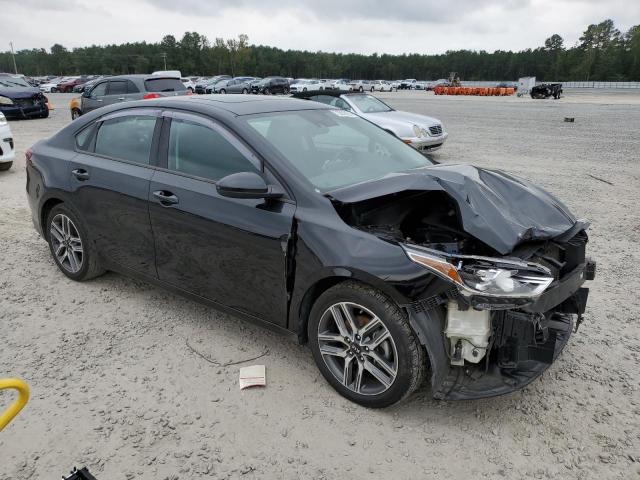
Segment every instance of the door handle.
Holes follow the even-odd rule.
[[[123,101],[126,99],[123,97],[119,97],[118,99],[119,101]]]
[[[74,177],[80,181],[84,181],[89,179],[90,177],[89,172],[83,169],[76,169],[71,172]]]
[[[103,102],[103,100],[102,99],[98,99],[95,101],[99,102]]]
[[[154,191],[153,194],[159,201],[162,205],[167,206],[171,205],[178,204],[179,200],[177,196],[168,191],[160,190],[158,191]]]

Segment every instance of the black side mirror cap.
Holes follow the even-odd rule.
[[[231,198],[254,199],[276,199],[284,196],[284,192],[279,187],[272,185],[267,185],[262,176],[254,172],[239,172],[227,176],[219,180],[216,185],[217,192],[223,196]]]

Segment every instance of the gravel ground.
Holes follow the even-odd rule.
[[[569,91],[560,101],[495,97],[438,97],[422,92],[382,94],[395,107],[440,117],[451,137],[436,158],[443,162],[467,162],[486,167],[504,169],[537,182],[562,198],[577,215],[592,221],[590,253],[599,263],[584,323],[555,364],[542,377],[522,391],[494,399],[456,403],[433,401],[427,386],[401,406],[380,411],[363,409],[339,397],[319,375],[308,349],[271,332],[113,272],[88,283],[73,283],[56,270],[46,245],[33,230],[25,196],[24,149],[68,123],[68,95],[50,95],[56,109],[49,119],[11,122],[19,156],[13,169],[0,173],[0,243],[4,246],[0,261],[1,376],[20,376],[30,384],[33,396],[22,414],[0,435],[0,479],[56,478],[74,466],[87,466],[99,479],[256,478],[427,478],[516,478],[611,479],[640,477],[640,299],[640,217],[640,92]],[[237,366],[224,368],[205,361],[186,346],[187,339],[192,347],[221,364],[269,352],[258,361],[267,365],[267,388],[239,392]],[[0,406],[9,403],[10,394],[0,394]],[[564,116],[575,116],[575,123],[563,123]]]

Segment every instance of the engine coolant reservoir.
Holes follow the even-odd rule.
[[[487,349],[491,332],[490,312],[487,310],[475,310],[472,308],[465,310],[459,310],[456,301],[448,301],[445,334],[451,343],[451,365],[464,365],[465,360],[471,363],[477,363],[485,356]]]

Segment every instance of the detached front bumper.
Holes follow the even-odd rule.
[[[477,364],[467,362],[462,366],[452,365],[450,360],[452,353],[443,334],[445,330],[445,313],[442,304],[438,305],[431,300],[410,305],[408,309],[410,321],[428,352],[432,376],[431,380],[434,398],[449,400],[464,400],[485,398],[506,394],[521,389],[539,377],[557,358],[567,343],[571,334],[581,323],[588,297],[588,289],[581,286],[584,282],[595,277],[596,262],[588,260],[577,266],[561,279],[555,282],[533,302],[525,305],[495,305],[495,297],[491,314],[491,338],[486,356]],[[469,308],[480,308],[487,307],[482,298],[472,297],[460,301],[468,304]]]
[[[0,106],[0,111],[4,114],[7,119],[22,119],[39,117],[47,113],[47,109],[46,100],[43,100],[42,103],[34,103],[30,105],[20,105],[16,104],[12,105],[4,105]]]

